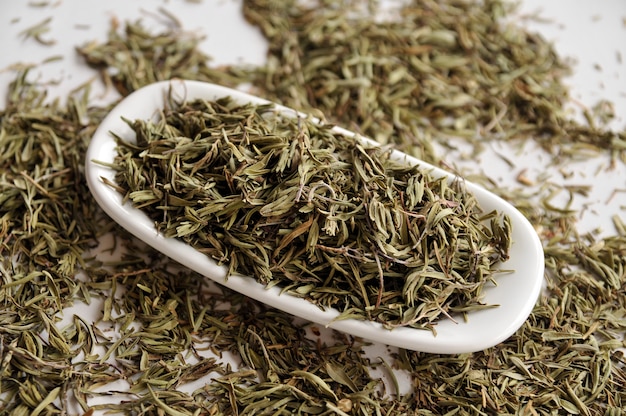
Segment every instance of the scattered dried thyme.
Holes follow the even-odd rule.
[[[367,9],[367,1],[319,1],[307,6],[298,1],[245,0],[243,11],[247,19],[261,29],[269,42],[268,64],[254,72],[254,83],[263,97],[306,112],[317,109],[338,123],[384,143],[392,142],[401,149],[429,162],[438,162],[440,157],[433,145],[449,146],[448,142],[462,139],[469,142],[479,153],[486,140],[511,141],[516,139],[533,140],[557,158],[575,156],[583,149],[609,152],[612,157],[626,161],[626,132],[606,130],[603,123],[584,125],[571,120],[564,107],[570,96],[562,80],[570,71],[569,66],[539,34],[528,32],[505,19],[516,7],[514,3],[497,0],[475,1],[453,1],[419,0],[405,2],[388,18],[374,19],[378,12]]]

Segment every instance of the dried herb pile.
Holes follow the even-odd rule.
[[[340,124],[356,130],[383,143],[392,142],[401,148],[427,161],[439,161],[432,142],[444,145],[450,138],[465,138],[480,150],[480,141],[491,139],[506,141],[514,139],[531,139],[558,157],[574,155],[582,148],[604,149],[624,160],[625,133],[602,129],[603,122],[588,114],[589,120],[597,120],[591,125],[582,125],[571,120],[564,109],[570,95],[561,80],[569,73],[569,68],[550,44],[537,35],[506,21],[507,14],[514,10],[515,4],[497,0],[475,1],[413,1],[398,9],[391,18],[380,21],[373,19],[379,12],[369,10],[366,2],[322,0],[309,7],[298,6],[299,1],[245,0],[244,13],[248,20],[259,27],[270,42],[268,66],[255,71],[255,83],[264,96],[298,109],[317,109]]]
[[[491,306],[481,302],[482,287],[494,277],[498,263],[507,259],[511,239],[508,218],[497,212],[483,212],[474,196],[466,190],[462,181],[433,177],[427,170],[392,160],[389,150],[360,142],[358,138],[339,135],[329,126],[306,119],[281,116],[270,106],[238,105],[227,97],[216,101],[169,102],[159,120],[128,120],[138,142],[129,144],[118,137],[118,155],[115,160],[116,186],[135,206],[147,213],[166,236],[180,238],[219,262],[228,264],[230,272],[252,276],[267,286],[278,286],[318,304],[340,310],[340,317],[375,320],[391,328],[401,326],[424,328],[452,315]]]
[[[75,92],[66,104],[44,101],[43,87],[29,83],[27,73],[19,72],[0,116],[0,219],[1,262],[0,309],[0,412],[8,414],[89,414],[96,410],[116,410],[126,414],[215,415],[257,414],[410,415],[556,414],[621,415],[626,410],[624,340],[626,325],[626,231],[622,218],[614,217],[615,234],[600,238],[593,234],[580,235],[576,228],[577,211],[546,201],[556,186],[494,189],[514,203],[534,223],[545,244],[547,288],[525,325],[507,341],[483,352],[453,356],[398,351],[388,363],[367,356],[361,342],[336,334],[323,344],[316,341],[316,330],[293,322],[290,317],[220,289],[176,267],[111,224],[88,194],[82,172],[86,145],[106,109],[89,105],[88,87]],[[107,42],[80,45],[79,52],[124,94],[150,81],[174,76],[237,83],[252,80],[260,93],[294,107],[340,115],[340,122],[384,142],[398,136],[399,146],[432,162],[440,159],[432,143],[444,144],[453,136],[465,137],[479,151],[484,140],[535,140],[564,162],[580,156],[578,150],[592,148],[623,161],[624,131],[606,131],[592,114],[587,126],[566,119],[562,108],[568,96],[560,81],[567,69],[551,46],[540,37],[503,23],[510,3],[444,0],[415,2],[396,23],[374,25],[369,13],[360,24],[338,2],[314,9],[283,2],[244,2],[244,14],[262,27],[272,47],[266,68],[204,69],[208,57],[197,49],[196,38],[174,28],[151,36],[136,22],[113,28]],[[82,301],[101,306],[102,314],[92,319],[73,312],[72,306]],[[394,373],[409,372],[412,386],[410,393],[397,395]],[[419,37],[402,56],[383,53],[413,33]],[[332,45],[339,53],[325,63],[314,44]],[[455,98],[471,92],[481,99],[471,105]],[[387,386],[370,373],[373,367],[390,376]],[[422,76],[398,61],[406,58],[429,76]],[[387,82],[366,81],[369,67]],[[446,101],[438,103],[426,95],[435,88]],[[223,363],[230,355],[243,364],[237,369]],[[162,45],[171,45],[167,55],[154,59]],[[377,105],[364,98],[368,82]],[[193,384],[208,372],[214,380]],[[120,238],[103,237],[113,229]],[[385,43],[375,34],[386,30]],[[481,93],[493,89],[493,100]],[[353,27],[364,29],[355,39]],[[316,85],[309,90],[303,76]],[[326,96],[314,96],[322,88]],[[110,261],[109,252],[120,256]]]

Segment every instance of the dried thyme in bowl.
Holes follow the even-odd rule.
[[[465,189],[462,179],[435,178],[427,171],[390,158],[390,150],[333,131],[331,126],[306,119],[279,115],[270,105],[237,104],[227,97],[214,101],[170,102],[158,120],[136,120],[126,122],[134,129],[136,144],[118,139],[118,153],[114,165],[117,184],[133,204],[149,214],[165,237],[177,237],[222,263],[228,263],[230,272],[248,275],[266,285],[280,287],[317,304],[339,310],[342,318],[371,319],[391,328],[399,326],[429,328],[440,318],[487,307],[481,300],[482,287],[494,277],[497,263],[507,259],[511,237],[508,218],[497,212],[483,212],[474,196]]]

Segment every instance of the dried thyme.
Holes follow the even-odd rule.
[[[367,145],[356,138],[335,134],[329,126],[302,119],[280,116],[268,106],[239,105],[226,98],[215,101],[170,102],[160,119],[128,121],[138,141],[131,144],[118,139],[118,153],[115,163],[117,185],[123,188],[124,198],[148,213],[164,236],[180,238],[222,263],[228,263],[230,272],[249,275],[267,286],[277,285],[316,304],[336,308],[346,317],[375,320],[389,327],[408,326],[419,328],[429,327],[440,318],[492,305],[481,304],[481,291],[486,282],[493,280],[497,263],[507,259],[511,237],[508,219],[496,212],[483,212],[474,197],[464,189],[463,181],[432,177],[427,171],[395,162],[382,147]]]
[[[56,43],[56,41],[52,39],[44,39],[43,35],[44,35],[50,31],[50,24],[53,18],[49,17],[38,23],[22,31],[20,34],[24,39],[34,38],[38,42],[44,45],[48,46],[52,45]]]
[[[555,194],[554,184],[496,190],[528,215],[544,241],[548,287],[524,327],[498,347],[470,355],[446,356],[400,351],[388,368],[404,368],[411,376],[411,392],[384,391],[383,383],[370,375],[379,362],[367,358],[359,341],[335,335],[319,343],[307,333],[318,330],[294,324],[289,316],[270,310],[241,296],[209,287],[202,279],[172,267],[157,254],[115,229],[120,238],[112,242],[101,235],[115,227],[104,217],[89,196],[81,172],[85,145],[106,109],[90,107],[87,96],[75,95],[68,105],[44,104],[45,94],[19,73],[0,116],[1,211],[2,282],[0,286],[0,413],[13,414],[73,414],[114,411],[126,414],[289,414],[414,415],[555,414],[622,415],[626,409],[624,344],[626,241],[622,219],[615,217],[616,232],[606,237],[578,235],[575,209],[541,201]],[[510,11],[508,3],[443,0],[436,2],[414,2],[412,13],[428,13],[428,20],[405,20],[406,32],[434,26],[463,35],[480,46],[486,66],[520,62],[511,70],[528,71],[526,85],[547,85],[544,97],[528,89],[526,98],[489,108],[489,113],[468,112],[469,125],[463,117],[416,120],[418,128],[406,128],[393,113],[372,114],[371,126],[353,126],[370,136],[386,140],[394,129],[400,129],[403,149],[435,162],[440,158],[434,142],[445,144],[446,136],[475,136],[470,125],[477,116],[482,120],[481,132],[494,141],[516,132],[521,141],[539,141],[562,161],[577,157],[576,148],[605,148],[617,161],[624,156],[624,133],[578,125],[560,117],[567,93],[559,77],[567,71],[566,65],[541,37],[501,23]],[[328,109],[302,92],[301,71],[283,71],[284,65],[297,70],[293,56],[281,52],[278,45],[313,54],[301,45],[300,33],[313,32],[319,22],[330,31],[338,50],[350,50],[354,22],[330,26],[352,16],[334,2],[313,9],[284,2],[248,2],[244,9],[249,20],[262,25],[273,51],[266,68],[245,68],[258,76],[255,87],[263,95],[303,109],[318,107],[326,114],[333,114],[333,101]],[[132,22],[112,28],[109,40],[80,51],[95,66],[125,94],[151,80],[137,68],[154,67],[154,78],[195,78],[195,67],[184,60],[153,60],[160,41],[173,44],[190,40],[178,28],[152,36],[125,27],[138,25]],[[457,91],[465,82],[470,88],[477,74],[470,71],[453,72],[459,78],[439,78],[436,85],[446,91]],[[71,304],[83,301],[102,306],[102,315],[94,319],[75,315]],[[87,249],[97,244],[106,252],[124,253],[117,262],[94,259]],[[359,41],[373,43],[374,18],[361,14],[365,28]],[[422,109],[400,99],[395,101],[398,115],[423,114]],[[399,69],[394,76],[403,82],[394,84],[397,91],[417,85]],[[205,61],[206,55],[193,46],[185,49],[191,62]],[[363,117],[348,106],[341,115],[345,125]],[[429,54],[451,53],[444,42],[431,42]],[[240,369],[230,368],[220,356],[231,354],[243,363]],[[128,58],[118,62],[109,58],[119,51]],[[388,27],[387,42],[401,33]],[[332,11],[334,19],[310,19]],[[199,388],[185,384],[193,380],[204,380]],[[502,36],[504,27],[521,36]],[[610,203],[623,206],[618,192]],[[480,151],[481,138],[469,142]],[[583,156],[598,159],[598,151]],[[199,69],[198,79],[209,77]],[[212,381],[201,377],[209,371]],[[465,50],[455,49],[465,59]]]
[[[297,1],[245,0],[243,11],[247,19],[261,29],[270,43],[267,65],[255,71],[255,84],[262,96],[306,112],[317,109],[339,123],[384,143],[392,142],[403,150],[427,161],[436,162],[440,159],[433,143],[447,148],[449,141],[463,139],[480,151],[486,140],[510,141],[514,139],[532,140],[559,158],[577,154],[578,149],[588,147],[600,151],[609,151],[612,157],[625,159],[626,131],[610,131],[603,124],[586,126],[571,120],[564,108],[570,96],[562,80],[570,71],[568,65],[542,37],[505,21],[505,17],[515,9],[514,3],[498,1],[447,1],[423,0],[406,2],[387,20],[373,22],[376,11],[363,12],[365,2],[320,0],[311,5],[302,5]]]
[[[122,29],[115,20],[109,32],[108,42],[104,43],[94,41],[77,47],[76,50],[89,66],[99,70],[103,82],[124,96],[141,87],[157,81],[175,78],[192,79],[215,82],[224,85],[233,86],[246,81],[248,77],[243,70],[231,69],[218,69],[210,65],[210,57],[199,50],[198,46],[202,40],[202,36],[182,30],[169,14],[164,15],[173,23],[163,33],[152,33],[140,21],[125,24]]]

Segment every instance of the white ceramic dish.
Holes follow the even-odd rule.
[[[474,193],[485,210],[497,209],[510,217],[513,230],[513,241],[509,259],[503,267],[514,272],[498,275],[497,286],[489,285],[484,292],[484,301],[497,307],[469,313],[469,321],[456,323],[444,318],[436,326],[436,336],[429,331],[406,328],[386,329],[374,322],[358,320],[333,320],[339,312],[331,309],[324,310],[304,299],[284,293],[278,288],[267,289],[252,277],[233,275],[226,280],[226,268],[179,240],[164,237],[157,232],[152,221],[140,210],[132,207],[130,203],[123,204],[121,195],[103,182],[102,177],[114,182],[115,172],[96,161],[113,163],[117,153],[115,141],[110,132],[132,140],[135,134],[122,119],[151,119],[163,106],[170,90],[178,97],[190,100],[198,98],[213,99],[229,96],[235,100],[260,104],[269,101],[235,90],[203,82],[175,80],[152,84],[136,91],[118,104],[102,122],[91,141],[86,157],[86,174],[89,187],[98,203],[109,216],[137,237],[179,263],[229,288],[281,310],[310,321],[370,340],[407,349],[433,353],[452,354],[478,351],[496,345],[511,336],[527,319],[541,290],[544,270],[544,257],[541,243],[534,229],[522,214],[507,202],[482,188],[467,182],[467,188]],[[432,171],[432,175],[455,175],[396,151],[394,156],[405,159],[408,164],[418,164]],[[277,105],[278,110],[294,115],[296,111]],[[346,135],[355,134],[337,127],[336,132]]]

